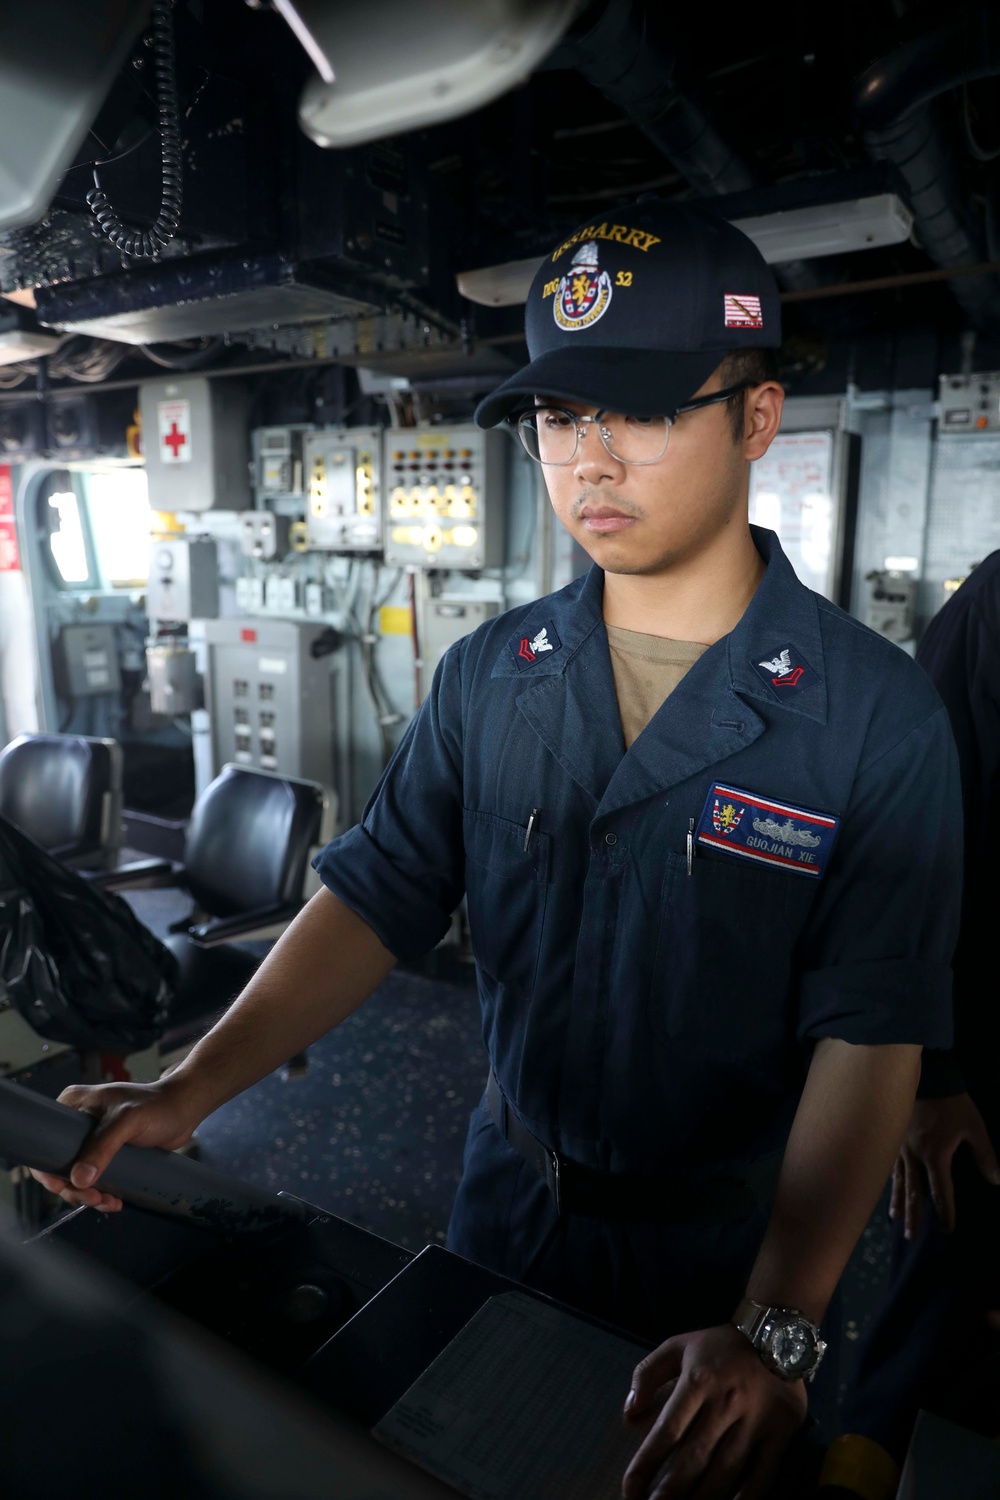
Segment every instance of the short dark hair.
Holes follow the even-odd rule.
[[[769,348],[744,348],[731,351],[723,359],[718,368],[721,388],[747,382],[751,385],[758,385],[779,379],[777,351]],[[729,399],[726,404],[734,443],[742,441],[744,433],[745,392],[740,392]]]

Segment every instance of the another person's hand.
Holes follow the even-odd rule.
[[[668,1339],[637,1366],[626,1408],[627,1416],[638,1419],[655,1407],[657,1393],[671,1384],[670,1394],[623,1478],[623,1500],[659,1500],[696,1494],[699,1500],[755,1500],[766,1493],[778,1470],[785,1450],[807,1415],[807,1395],[801,1381],[787,1382],[768,1369],[743,1334],[729,1324]]]
[[[921,1227],[927,1185],[943,1228],[950,1233],[955,1227],[955,1199],[952,1166],[954,1154],[962,1142],[967,1143],[982,1175],[993,1184],[1000,1185],[1000,1167],[983,1118],[968,1093],[933,1099],[917,1099],[894,1170],[889,1217],[904,1220],[904,1234],[907,1239],[915,1238]]]
[[[104,1211],[117,1211],[123,1206],[120,1199],[96,1187],[113,1156],[126,1143],[144,1147],[157,1146],[170,1150],[186,1143],[201,1120],[188,1101],[181,1082],[168,1077],[151,1084],[112,1084],[68,1087],[59,1097],[58,1101],[91,1115],[98,1121],[71,1170],[69,1181],[34,1169],[32,1175],[50,1191],[58,1194],[70,1205],[84,1205]]]

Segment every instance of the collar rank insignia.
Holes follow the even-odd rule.
[[[518,634],[509,641],[509,648],[519,671],[524,671],[561,648],[561,643],[553,625],[549,622],[532,634]]]
[[[779,696],[794,696],[795,690],[810,686],[818,680],[818,676],[794,645],[788,643],[772,653],[766,653],[762,660],[750,659],[750,665],[765,684],[775,689]]]
[[[840,821],[839,817],[775,801],[725,784],[714,783],[709,792],[695,834],[697,843],[750,861],[814,878],[823,876]]]

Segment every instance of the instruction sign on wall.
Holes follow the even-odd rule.
[[[160,459],[163,464],[191,463],[191,404],[189,400],[160,401],[157,405]]]
[[[838,518],[833,486],[834,432],[825,430],[779,433],[764,456],[751,465],[750,494],[750,522],[776,532],[783,548],[801,582],[831,598]]]

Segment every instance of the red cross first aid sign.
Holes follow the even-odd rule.
[[[189,400],[175,400],[157,403],[160,461],[165,464],[191,463],[191,405]]]

